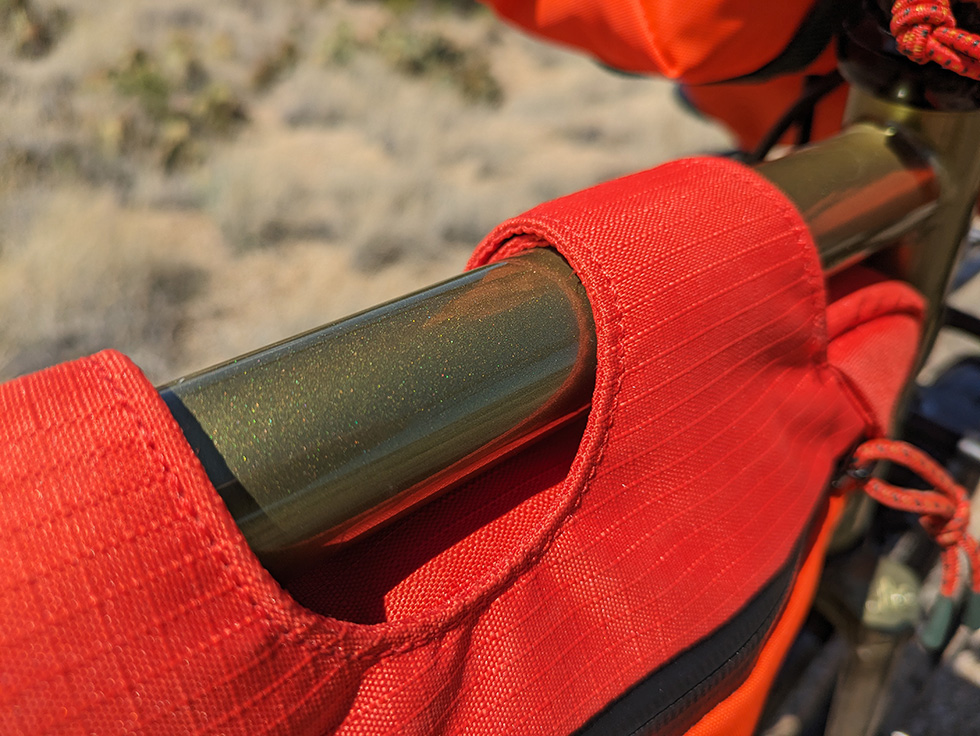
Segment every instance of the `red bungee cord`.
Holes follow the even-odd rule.
[[[980,35],[960,29],[953,14],[950,0],[932,0],[926,3],[919,0],[897,0],[892,7],[892,17],[890,29],[902,54],[922,65],[932,61],[962,76],[980,80]]]
[[[904,442],[885,439],[865,441],[854,453],[854,466],[850,473],[873,499],[888,507],[917,514],[923,527],[942,549],[942,578],[939,596],[946,601],[933,607],[939,618],[933,626],[937,644],[941,643],[952,609],[960,579],[960,552],[964,553],[969,566],[970,598],[962,623],[973,629],[980,628],[980,546],[968,530],[970,515],[970,500],[965,489],[952,478],[947,471],[922,451]],[[932,486],[932,490],[917,490],[898,487],[870,474],[873,466],[882,460],[907,468]]]

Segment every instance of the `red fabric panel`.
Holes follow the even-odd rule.
[[[868,380],[859,343],[845,350],[848,378],[828,362],[824,290],[815,251],[795,211],[778,191],[749,170],[723,159],[677,162],[543,205],[495,230],[475,255],[473,265],[545,242],[559,249],[579,273],[594,307],[598,340],[597,387],[587,425],[558,434],[323,566],[318,574],[288,583],[305,608],[278,587],[254,560],[154,390],[124,358],[109,352],[0,386],[0,533],[12,558],[0,570],[0,733],[66,732],[265,733],[564,733],[575,729],[643,676],[723,624],[782,567],[824,501],[824,487],[837,457],[861,432],[876,401],[856,402],[854,385]]]
[[[831,340],[828,354],[831,361],[841,372],[856,395],[855,403],[863,407],[867,423],[867,437],[883,436],[889,429],[889,421],[904,384],[914,367],[925,302],[918,293],[895,282],[886,281],[879,274],[857,266],[834,279],[829,289],[835,304],[828,314],[828,329]]]
[[[750,674],[738,689],[715,707],[687,732],[686,736],[752,736],[756,731],[757,723],[765,705],[767,696],[786,656],[808,615],[819,583],[826,551],[834,529],[845,507],[846,497],[836,494],[828,499],[827,509],[816,529],[815,538],[801,566],[791,595],[777,624],[773,629]]]
[[[753,151],[774,125],[803,94],[806,76],[827,74],[836,67],[836,58],[830,49],[805,72],[783,76],[757,83],[740,82],[698,85],[685,85],[683,92],[686,100],[702,114],[725,125],[734,136],[740,150]],[[840,131],[848,90],[846,83],[816,104],[811,133],[811,141],[823,140]],[[798,131],[792,127],[783,137],[781,143],[792,144],[796,142]]]
[[[806,70],[760,82],[723,82],[756,72],[783,52],[814,4],[813,0],[762,3],[751,0],[582,0],[484,0],[506,19],[539,36],[590,53],[608,65],[626,71],[655,74],[684,82],[686,99],[703,114],[726,124],[743,150],[752,150],[801,94],[805,75],[824,75],[836,69],[836,56],[832,44]],[[842,88],[816,106],[811,140],[819,140],[839,131],[846,95]]]
[[[0,731],[5,734],[74,733],[199,733],[211,728],[228,734],[293,733],[290,723],[302,722],[312,733],[328,730],[342,718],[352,679],[329,677],[344,659],[335,655],[314,662],[310,652],[335,652],[343,625],[314,619],[287,600],[254,559],[153,388],[125,358],[110,351],[0,386],[0,509],[0,534],[5,550],[0,579]],[[302,683],[291,678],[300,667],[308,672]]]
[[[888,425],[896,401],[913,368],[924,311],[924,299],[906,284],[884,280],[882,276],[861,267],[855,267],[833,279],[829,291],[831,302],[828,307],[829,360],[852,390],[855,405],[865,417],[867,436],[877,436]],[[807,614],[815,593],[826,547],[844,507],[845,498],[835,493],[830,497],[815,540],[798,575],[792,595],[749,677],[738,689],[710,712],[690,732],[690,736],[748,736],[755,732],[755,725],[780,666]]]
[[[760,3],[754,0],[579,0],[483,0],[503,16],[525,29],[550,40],[588,51],[615,68],[636,72],[650,72],[696,84],[718,82],[754,72],[779,55],[787,45],[813,4],[812,0],[792,0],[775,3]]]

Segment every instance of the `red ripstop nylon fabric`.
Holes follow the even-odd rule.
[[[511,22],[541,37],[590,52],[612,67],[631,72],[654,73],[693,84],[710,84],[753,73],[782,53],[813,6],[813,0],[790,0],[762,5],[754,0],[699,0],[695,3],[676,0],[482,0]]]
[[[639,680],[721,626],[782,569],[826,503],[825,489],[836,460],[862,434],[882,425],[913,358],[922,306],[909,287],[867,278],[828,309],[818,261],[803,223],[783,195],[747,168],[719,158],[672,163],[540,206],[494,230],[472,259],[474,266],[527,247],[550,244],[566,257],[584,282],[594,309],[598,342],[597,388],[586,427],[562,431],[351,550],[283,591],[256,562],[154,390],[126,359],[110,351],[0,386],[0,532],[8,557],[0,572],[0,730],[4,733],[484,733],[541,734],[572,732]],[[888,363],[887,387],[869,388],[876,367]],[[856,340],[835,352],[834,342],[863,332],[873,350]],[[878,309],[857,309],[867,288]],[[706,695],[705,709],[728,693]]]
[[[804,93],[806,75],[824,75],[837,68],[833,43],[804,70],[765,80],[725,82],[758,72],[785,52],[817,3],[813,0],[786,0],[764,3],[753,0],[518,0],[483,0],[506,20],[537,36],[589,53],[614,68],[632,72],[655,74],[683,82],[685,98],[704,115],[724,123],[735,135],[742,150],[752,150],[786,110]],[[846,96],[843,88],[816,105],[811,139],[818,140],[839,131]]]

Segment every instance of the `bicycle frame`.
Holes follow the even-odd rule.
[[[555,254],[540,253],[510,259],[170,384],[162,392],[255,550],[272,566],[346,542],[393,519],[586,409],[592,389],[594,342],[588,305],[571,269]],[[971,155],[980,143],[980,113],[926,112],[854,90],[848,110],[848,126],[835,138],[760,164],[757,169],[796,203],[808,224],[828,275],[876,254],[876,267],[917,286],[928,297],[929,315],[922,355],[932,343],[946,287],[980,187],[980,160]]]

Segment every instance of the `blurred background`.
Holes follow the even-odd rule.
[[[545,200],[670,159],[731,146],[724,132],[682,110],[668,82],[613,74],[587,58],[529,40],[471,0],[376,0],[210,1],[0,0],[0,380],[112,346],[131,356],[157,384],[454,275],[483,235],[500,221]]]

